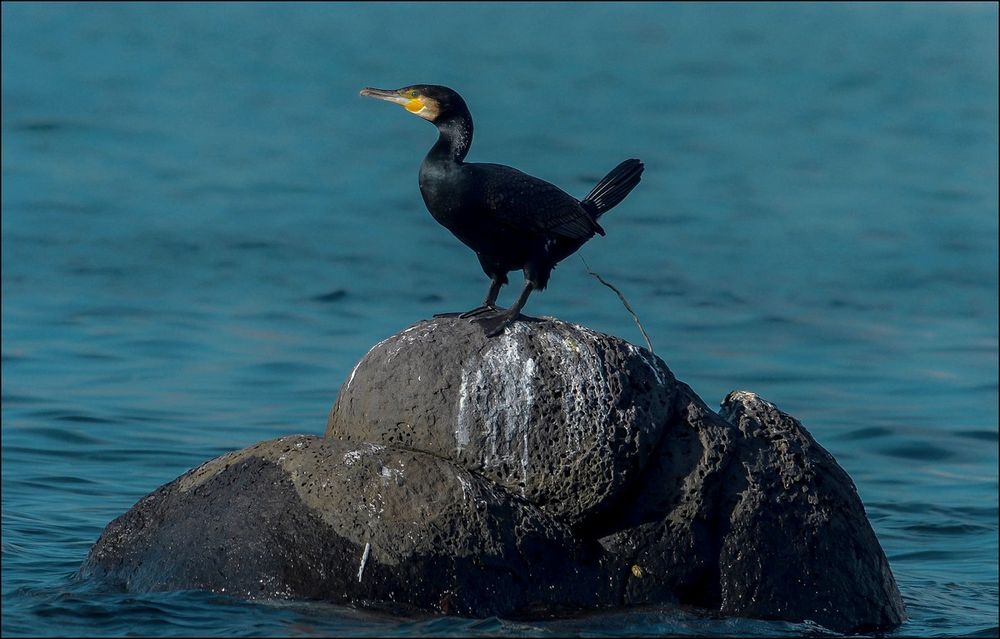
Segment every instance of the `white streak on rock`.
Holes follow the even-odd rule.
[[[471,427],[481,423],[483,429],[482,456],[485,466],[494,468],[507,464],[514,466],[520,465],[526,478],[529,454],[528,441],[532,426],[531,419],[534,407],[534,379],[536,372],[536,361],[523,353],[517,336],[527,330],[520,324],[515,324],[502,336],[490,341],[480,359],[475,384],[467,375],[464,394],[460,391],[457,438],[462,437],[467,444],[471,437]]]
[[[472,487],[470,483],[459,473],[456,472],[455,476],[460,485],[462,489],[463,495],[463,500],[467,500],[469,491],[471,491]]]
[[[660,385],[664,384],[664,379],[655,360],[650,360],[647,356],[648,351],[632,344],[628,342],[627,347],[634,353],[636,353],[651,370]]]
[[[370,542],[366,542],[366,543],[361,560],[358,572],[358,582],[361,583],[364,570],[369,556],[370,550]]]
[[[384,446],[371,443],[366,443],[363,448],[348,452],[344,454],[343,458],[345,465],[351,465],[360,459],[363,455],[376,453],[380,451],[384,450]]]
[[[374,351],[389,341],[393,336],[387,338],[380,341],[370,348],[366,354],[360,359],[352,370],[350,377],[347,384],[347,386],[349,389],[353,380],[356,372],[361,363]]]
[[[584,326],[577,324],[570,324],[578,332],[586,336],[591,339],[599,339],[606,336],[603,335]]]
[[[351,384],[353,381],[355,374],[363,359],[358,361],[352,370],[347,384],[347,388],[350,388]]]
[[[525,496],[525,491],[527,483],[529,454],[529,446],[527,429],[525,429],[522,435],[522,458],[521,460],[522,470],[521,493],[522,497]]]
[[[437,328],[436,324],[428,322],[419,324],[408,328],[401,332],[395,342],[387,349],[386,360],[388,362],[392,360],[403,348],[423,339]],[[410,335],[411,331],[419,331]]]
[[[744,404],[756,402],[760,402],[772,408],[776,408],[774,404],[762,399],[755,392],[740,390],[735,390],[730,393],[726,399],[728,401],[737,401]]]
[[[401,482],[403,475],[402,469],[393,469],[383,466],[380,473],[383,485],[387,485],[390,480],[394,480],[397,484]]]
[[[461,452],[464,448],[468,446],[470,439],[470,423],[474,418],[470,406],[470,378],[470,373],[468,369],[463,368],[461,374],[461,379],[457,411],[455,436],[457,452]],[[471,386],[478,386],[482,380],[482,370],[475,370],[475,380]]]

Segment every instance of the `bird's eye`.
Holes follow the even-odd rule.
[[[419,93],[415,90],[411,90],[408,94],[410,98],[414,99],[418,97]]]

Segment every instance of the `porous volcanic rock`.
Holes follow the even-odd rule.
[[[254,445],[207,462],[147,496],[107,527],[83,564],[82,575],[101,577],[129,591],[208,590],[255,598],[306,598],[340,602],[390,602],[420,609],[467,615],[508,614],[545,601],[581,607],[609,603],[599,597],[596,543],[588,550],[574,539],[568,528],[522,500],[510,498],[503,489],[447,461],[422,453],[370,444],[356,445],[309,436],[290,436]]]
[[[676,381],[661,359],[623,340],[551,318],[518,322],[497,338],[487,339],[477,324],[451,316],[421,322],[375,345],[350,373],[329,416],[326,436],[351,441],[372,441],[419,450],[450,459],[494,481],[573,525],[597,517],[611,506],[644,465],[668,420]]]
[[[901,595],[851,479],[798,421],[749,391],[734,391],[723,401],[721,415],[711,411],[683,382],[678,384],[676,418],[664,432],[664,440],[629,496],[622,499],[608,521],[616,529],[600,539],[610,565],[633,564],[633,579],[627,576],[621,604],[673,601],[709,608],[731,616],[814,622],[839,633],[894,629],[906,619]]]
[[[899,591],[850,478],[796,420],[750,392],[732,392],[716,414],[656,356],[619,339],[553,319],[519,321],[498,338],[486,339],[477,324],[450,316],[420,322],[374,346],[350,373],[329,416],[325,439],[299,436],[266,442],[213,460],[154,492],[108,526],[85,563],[83,574],[102,576],[132,590],[199,588],[250,596],[289,596],[358,603],[405,604],[419,609],[483,616],[576,607],[677,602],[736,616],[814,622],[839,632],[894,629],[906,618]]]
[[[737,499],[729,517],[729,528],[721,548],[719,562],[725,568],[721,576],[721,612],[753,617],[788,618],[789,612],[832,629],[870,631],[897,626],[905,619],[904,606],[886,558],[869,523],[852,480],[825,449],[816,442],[799,421],[749,391],[732,391],[722,403],[721,415],[740,430],[743,437],[740,449],[742,485],[738,491],[732,485],[728,489]]]

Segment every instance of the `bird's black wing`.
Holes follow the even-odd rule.
[[[496,222],[515,229],[537,233],[546,236],[573,239],[586,239],[602,231],[577,200],[554,185],[508,166],[493,164],[476,163],[464,165],[468,170],[484,212],[492,217]]]

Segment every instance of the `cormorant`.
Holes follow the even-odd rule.
[[[556,264],[573,253],[596,233],[606,234],[598,222],[599,217],[619,203],[639,183],[643,165],[637,158],[624,161],[599,182],[587,196],[578,200],[552,184],[507,166],[497,164],[464,162],[473,140],[473,121],[465,102],[457,92],[445,86],[418,84],[395,90],[365,88],[359,94],[402,105],[409,112],[433,123],[439,130],[439,138],[423,160],[419,173],[419,187],[426,206],[435,219],[475,252],[491,283],[483,304],[459,317],[487,316],[473,320],[483,324],[489,338],[498,335],[516,319],[532,291],[544,289]],[[507,273],[519,269],[524,272],[524,288],[513,306],[506,310],[495,306],[500,287],[508,282]]]

